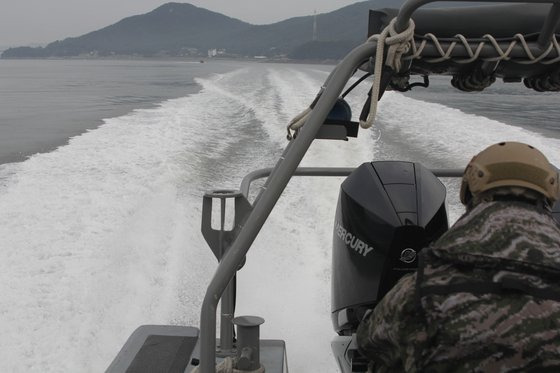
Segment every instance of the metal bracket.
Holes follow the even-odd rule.
[[[203,236],[219,262],[220,262],[241,229],[241,225],[252,209],[251,205],[243,194],[237,190],[216,190],[205,193],[203,198],[202,219],[202,224],[201,228]],[[235,308],[235,297],[236,289],[235,274],[221,296],[221,315],[220,338],[220,349],[222,353],[229,354],[233,350],[234,334],[232,320],[234,316]],[[233,198],[234,206],[233,226],[230,230],[226,230],[226,212],[227,206],[226,201]],[[220,220],[219,229],[212,229],[212,218],[213,204],[215,200],[219,200],[220,206]],[[238,268],[239,271],[245,262],[245,257]]]
[[[205,193],[203,198],[201,231],[206,241],[219,262],[235,238],[241,228],[241,224],[247,216],[252,211],[252,206],[240,190],[216,190]],[[233,229],[227,231],[225,226],[226,214],[226,200],[234,198],[234,206]],[[220,224],[219,229],[212,229],[212,216],[213,204],[215,200],[220,200]]]

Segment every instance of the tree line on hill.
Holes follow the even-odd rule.
[[[367,31],[368,9],[376,7],[385,6],[396,3],[390,0],[369,0],[351,5],[329,13],[294,18],[268,25],[254,25],[214,12],[185,3],[167,3],[148,13],[125,18],[114,24],[78,37],[72,37],[53,42],[44,47],[22,47],[10,48],[3,52],[2,58],[92,57],[116,56],[138,56],[143,57],[166,56],[206,56],[209,50],[216,50],[227,56],[249,57],[253,56],[282,57],[296,59],[336,59],[341,57],[354,47],[365,40]]]
[[[352,4],[329,13],[292,18],[268,25],[253,25],[227,16],[185,3],[167,3],[148,13],[125,18],[114,24],[78,37],[71,37],[53,42],[44,47],[18,47],[8,49],[2,53],[1,58],[49,58],[126,56],[148,57],[167,56],[175,57],[190,56],[207,56],[210,51],[214,51],[211,55],[221,55],[229,57],[243,57],[262,56],[272,58],[283,58],[312,60],[339,59],[367,38],[369,9],[398,8],[405,0],[369,0]]]

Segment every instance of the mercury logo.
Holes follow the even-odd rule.
[[[373,250],[373,248],[362,241],[358,238],[352,233],[345,228],[336,220],[335,232],[336,236],[344,243],[349,247],[365,257],[367,254]]]
[[[399,259],[403,262],[409,264],[407,263],[412,263],[416,258],[416,252],[414,249],[410,248],[404,248],[406,249],[402,250],[401,255]]]

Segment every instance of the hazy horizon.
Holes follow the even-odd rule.
[[[11,47],[43,45],[58,40],[82,35],[110,25],[130,16],[147,13],[164,4],[170,0],[124,0],[117,2],[106,0],[89,1],[81,0],[51,0],[47,2],[38,0],[6,0],[0,15],[0,49]],[[187,3],[232,17],[253,24],[268,24],[299,16],[312,15],[315,11],[319,14],[329,12],[360,1],[350,0],[308,0],[302,3],[295,0],[274,1],[264,0],[238,0],[234,2],[223,0],[191,0],[178,2]]]

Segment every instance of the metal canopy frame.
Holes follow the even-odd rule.
[[[555,29],[558,25],[560,18],[560,0],[507,0],[508,3],[521,3],[544,4],[549,3],[553,5],[542,27],[538,41],[538,45],[542,47],[550,42]],[[436,0],[409,0],[400,8],[395,25],[396,32],[401,32],[405,30],[413,13],[420,7],[429,3],[436,2]],[[489,3],[504,2],[500,0],[476,0],[476,1]],[[452,1],[464,1],[462,0],[449,0]]]

